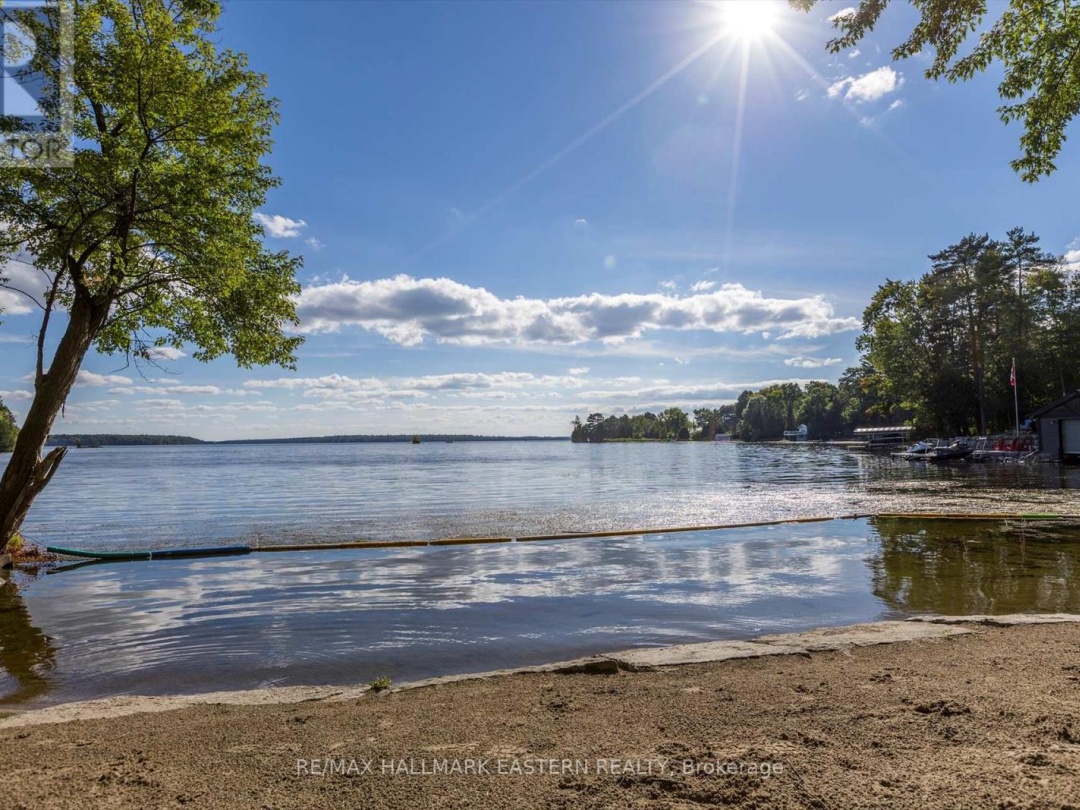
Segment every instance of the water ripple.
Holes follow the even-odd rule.
[[[29,537],[57,545],[110,548],[229,543],[269,544],[547,533],[757,521],[792,517],[894,511],[1047,510],[1080,515],[1080,469],[1047,465],[917,465],[829,446],[714,443],[574,445],[568,442],[458,444],[254,445],[92,449],[71,452],[23,526]]]

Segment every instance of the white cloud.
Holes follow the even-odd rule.
[[[719,382],[712,378],[678,383],[658,378],[643,384],[641,377],[624,377],[595,381],[595,389],[555,390],[571,382],[581,387],[583,380],[571,377],[551,377],[512,372],[494,374],[459,373],[416,378],[354,378],[338,375],[316,378],[281,378],[246,382],[253,387],[281,389],[293,395],[292,405],[279,400],[282,412],[363,414],[370,419],[374,413],[432,413],[455,409],[458,402],[505,402],[512,410],[519,407],[562,415],[567,421],[575,412],[656,410],[673,405],[690,406],[696,403],[733,401],[743,389],[755,389],[778,382],[809,382],[801,379]],[[180,413],[179,399],[158,404],[173,413]],[[557,420],[546,424],[546,429],[559,433],[563,423]],[[214,410],[220,406],[187,406],[182,412],[193,413],[199,408]],[[477,406],[473,405],[461,413],[472,413]]]
[[[1070,243],[1067,250],[1064,254],[1064,261],[1070,270],[1080,270],[1080,237]]]
[[[661,328],[682,331],[696,330],[749,334],[769,330],[779,331],[779,338],[812,338],[860,328],[858,318],[836,316],[830,303],[821,295],[798,298],[771,298],[737,284],[725,284],[712,291],[681,297],[667,293],[605,295],[597,293],[569,298],[533,299],[522,297],[502,299],[482,288],[468,286],[446,278],[420,280],[401,274],[393,278],[361,282],[348,280],[305,288],[299,297],[298,309],[304,333],[333,332],[344,326],[357,326],[375,332],[400,345],[415,346],[426,340],[462,345],[569,345],[595,341],[618,343]]]
[[[150,359],[161,359],[174,361],[187,356],[184,351],[171,347],[151,347],[146,351]]]
[[[856,104],[875,101],[896,90],[904,84],[903,76],[887,65],[857,77],[850,76],[842,78],[829,86],[827,93],[830,98],[836,98],[843,95],[844,100]]]
[[[586,374],[590,371],[589,367],[578,367],[574,368],[570,368],[567,373],[573,376],[578,376]]]
[[[583,228],[588,226],[588,221],[584,218],[579,218],[574,221],[574,224],[576,227]]]
[[[716,286],[716,282],[707,280],[702,280],[695,282],[690,288],[691,293],[699,293],[706,292]]]
[[[860,50],[856,48],[849,52],[848,57],[849,59],[853,59],[857,57],[861,54]]]
[[[14,401],[19,400],[31,400],[33,397],[33,392],[26,390],[14,390],[12,391],[0,391],[0,400]]]
[[[473,399],[506,400],[513,399],[516,395],[508,391],[467,391],[447,395],[454,398]],[[560,398],[560,394],[548,392],[547,397]]]
[[[465,372],[417,377],[357,378],[336,374],[315,378],[289,377],[244,382],[245,387],[251,389],[281,389],[301,392],[304,397],[329,400],[380,401],[387,399],[422,399],[436,394],[461,395],[467,392],[500,390],[511,392],[522,392],[531,388],[534,393],[546,394],[554,387],[574,389],[584,386],[586,382],[577,376],[536,375],[524,372],[472,373]]]
[[[76,418],[83,413],[107,412],[113,410],[116,406],[120,404],[120,400],[111,399],[106,400],[99,400],[79,403],[75,405],[68,405],[66,409],[68,418]]]
[[[118,375],[102,375],[87,371],[82,370],[78,372],[76,380],[76,385],[87,386],[104,386],[131,385],[134,381],[129,377]]]
[[[846,17],[851,16],[857,13],[857,9],[853,7],[844,7],[828,17],[829,22],[835,22],[840,19]]]
[[[120,390],[122,402],[90,398],[104,389],[84,389],[84,398],[68,407],[68,432],[94,430],[136,432],[174,425],[170,430],[212,439],[249,435],[314,435],[338,432],[375,432],[460,431],[462,423],[479,432],[508,435],[526,433],[564,436],[572,415],[595,412],[637,413],[675,405],[688,409],[701,404],[716,405],[734,400],[743,389],[756,389],[775,382],[807,382],[799,379],[724,380],[705,373],[694,379],[663,380],[657,376],[590,379],[573,374],[545,375],[514,371],[483,373],[462,372],[413,377],[349,377],[341,375],[302,378],[284,374],[280,378],[248,381],[246,391],[265,394],[266,398],[234,402],[226,388],[219,400],[192,398],[171,391],[188,387],[174,380],[158,380]],[[791,369],[793,377],[808,377],[816,372]],[[794,350],[812,352],[813,345]]]
[[[888,111],[892,111],[900,108],[905,105],[905,100],[901,98],[902,99],[897,99],[891,103],[887,109]]]
[[[39,301],[43,301],[47,282],[45,275],[30,264],[13,258],[0,267],[0,279],[6,279],[5,284],[16,289],[0,288],[0,311],[7,315],[22,315],[30,313],[38,309],[35,303],[28,295]]]
[[[655,380],[652,385],[636,389],[611,389],[579,392],[576,396],[583,402],[599,405],[613,401],[624,403],[627,410],[637,410],[650,406],[668,406],[687,402],[708,401],[720,402],[735,400],[743,390],[755,390],[775,384],[792,382],[804,385],[812,380],[806,379],[775,379],[754,382],[672,384],[665,380]]]
[[[168,388],[167,391],[171,394],[194,394],[217,395],[222,394],[222,389],[216,386],[210,385],[176,385]]]
[[[795,101],[803,101],[807,99],[810,94],[808,90],[804,89],[800,89],[795,96]]]
[[[265,230],[269,236],[277,238],[286,238],[299,237],[303,228],[308,224],[302,220],[294,220],[281,215],[268,215],[261,213],[254,213],[254,218]]]
[[[207,396],[218,396],[222,394],[230,394],[234,396],[248,396],[257,395],[256,391],[246,391],[238,389],[223,389],[216,386],[188,386],[175,380],[154,380],[157,386],[125,386],[121,388],[109,388],[109,394],[154,394],[171,396],[175,394],[203,394]]]
[[[305,241],[313,250],[318,251],[322,250],[325,247],[325,243],[319,239],[314,237],[308,237]]]
[[[820,368],[838,364],[842,362],[842,358],[814,358],[801,356],[789,357],[783,361],[785,365],[800,368]]]

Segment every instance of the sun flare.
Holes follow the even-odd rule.
[[[746,41],[758,39],[772,32],[777,22],[779,6],[774,0],[724,0],[716,5],[724,33],[739,40]]]

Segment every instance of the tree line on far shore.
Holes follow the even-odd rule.
[[[610,415],[592,413],[584,421],[575,416],[571,438],[575,442],[713,440],[716,435],[726,433],[737,439],[754,441],[782,439],[784,432],[806,424],[809,438],[823,440],[849,435],[855,426],[884,424],[882,415],[874,413],[875,397],[863,389],[857,369],[850,369],[841,377],[839,385],[823,381],[811,381],[804,387],[794,382],[768,386],[757,391],[744,390],[734,404],[695,408],[691,416],[676,406],[657,413]]]
[[[734,406],[726,405],[716,409],[703,408],[695,409],[693,419],[679,407],[671,407],[657,414],[650,412],[632,415],[627,414],[606,416],[601,413],[591,413],[584,422],[578,417],[574,417],[571,438],[573,442],[638,441],[679,441],[712,439],[727,415],[733,413]]]
[[[203,444],[202,440],[191,437],[174,435],[120,434],[51,434],[46,445],[52,446],[81,447],[85,448],[115,446],[170,446]]]

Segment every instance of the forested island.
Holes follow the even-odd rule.
[[[573,421],[572,441],[711,439],[722,431],[742,440],[779,440],[785,431],[806,423],[811,439],[828,439],[848,434],[856,427],[906,424],[927,435],[975,435],[1015,429],[1017,401],[1022,422],[1026,413],[1080,387],[1080,274],[1062,258],[1042,250],[1038,236],[1013,227],[1001,240],[973,233],[929,257],[930,267],[917,281],[884,281],[863,313],[862,333],[856,340],[861,362],[843,372],[837,385],[814,381],[803,387],[791,382],[742,393],[734,404],[694,409],[692,417],[676,407],[656,413],[613,416],[596,413]]]

